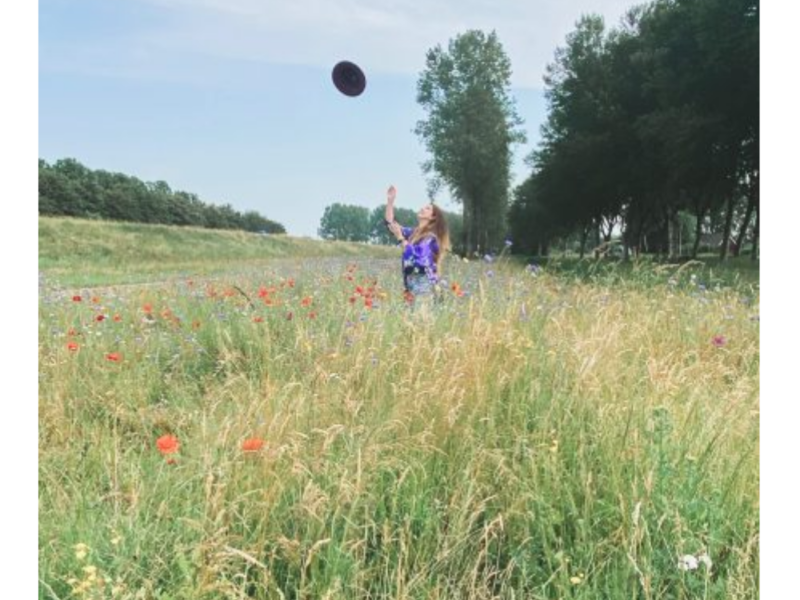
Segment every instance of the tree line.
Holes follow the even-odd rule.
[[[710,233],[723,259],[748,245],[756,258],[759,233],[759,0],[656,0],[631,8],[617,28],[607,29],[601,16],[583,15],[547,67],[545,78],[548,113],[537,148],[526,160],[532,171],[524,183],[509,191],[511,148],[526,138],[510,92],[511,65],[495,32],[468,31],[451,40],[446,49],[438,45],[427,53],[425,69],[419,78],[417,99],[427,114],[415,129],[431,158],[421,166],[428,175],[431,196],[446,185],[455,201],[463,205],[462,245],[467,252],[497,249],[510,231],[516,252],[546,254],[553,243],[573,241],[581,253],[620,238],[625,252],[655,252],[677,257],[686,238],[691,239],[694,257]]]
[[[575,235],[582,255],[588,245],[611,241],[612,232],[619,231],[625,252],[653,252],[675,257],[681,253],[679,240],[687,219],[694,225],[691,254],[696,257],[704,232],[716,232],[721,259],[740,252],[748,240],[752,257],[756,258],[759,230],[759,6],[757,0],[658,0],[629,9],[620,27],[608,30],[599,16],[582,16],[546,71],[548,118],[542,129],[542,141],[529,159],[534,171],[516,191],[510,214],[513,235],[527,251],[543,253],[556,238]]]
[[[328,240],[339,240],[387,245],[396,244],[397,240],[388,230],[385,224],[385,205],[380,205],[371,210],[364,206],[340,203],[336,202],[326,207],[320,221],[318,235],[322,238]],[[415,227],[417,222],[417,212],[411,209],[395,207],[395,218],[402,226]],[[463,227],[461,215],[444,211],[451,233],[451,238],[458,238]],[[454,250],[460,250],[454,243]]]
[[[266,218],[255,211],[239,212],[228,204],[217,205],[201,201],[196,194],[183,191],[173,191],[165,181],[144,182],[133,176],[88,168],[73,158],[60,159],[51,164],[40,158],[38,175],[39,189],[39,215],[65,216],[172,225],[185,225],[218,229],[238,229],[253,232],[286,233],[285,227],[281,224]]]

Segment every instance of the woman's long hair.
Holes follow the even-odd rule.
[[[409,241],[415,243],[427,236],[432,235],[436,237],[439,249],[435,259],[438,274],[441,274],[441,263],[444,256],[450,248],[449,230],[443,210],[432,203],[432,219],[423,227],[418,227],[413,231]]]

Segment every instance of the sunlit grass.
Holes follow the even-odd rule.
[[[440,306],[410,310],[401,296],[398,258],[389,261],[357,259],[285,260],[208,277],[192,275],[149,286],[71,288],[46,275],[40,294],[40,597],[125,598],[754,598],[758,592],[758,450],[759,338],[757,285],[709,283],[702,268],[642,266],[627,277],[598,273],[593,279],[505,264],[447,262],[447,291]],[[707,553],[714,565],[682,572],[679,557]],[[178,453],[161,456],[155,439],[169,432],[181,441]],[[253,437],[267,442],[259,452],[243,452],[242,442]],[[453,294],[453,282],[467,293]]]
[[[39,217],[39,268],[66,284],[78,286],[149,282],[157,278],[175,278],[191,272],[192,276],[222,274],[232,269],[261,268],[278,258],[341,257],[390,257],[396,253],[391,247],[341,242],[332,242],[282,235],[262,235],[241,231],[204,229],[200,228],[48,217]]]

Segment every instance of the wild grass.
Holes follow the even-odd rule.
[[[67,285],[84,286],[149,282],[159,278],[174,278],[189,273],[194,276],[219,274],[234,270],[264,266],[276,258],[345,257],[391,257],[397,252],[393,248],[363,244],[319,240],[281,235],[263,235],[241,231],[223,230],[53,217],[39,217],[39,268]]]
[[[758,596],[759,353],[758,290],[753,284],[705,285],[700,267],[662,269],[651,265],[628,277],[570,277],[562,272],[500,264],[447,262],[447,290],[440,305],[410,309],[401,297],[397,257],[390,261],[361,259],[287,260],[210,277],[189,277],[152,285],[77,289],[45,274],[40,292],[39,518],[41,598],[458,598],[593,599],[754,598]],[[678,567],[680,557],[706,553],[713,564],[686,571]],[[167,433],[180,441],[179,452],[162,457],[154,441]],[[240,446],[248,437],[266,440],[263,450],[245,453]]]

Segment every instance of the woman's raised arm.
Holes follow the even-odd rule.
[[[388,225],[394,222],[394,203],[396,196],[396,188],[392,185],[387,189],[387,202],[385,212],[385,219]]]

